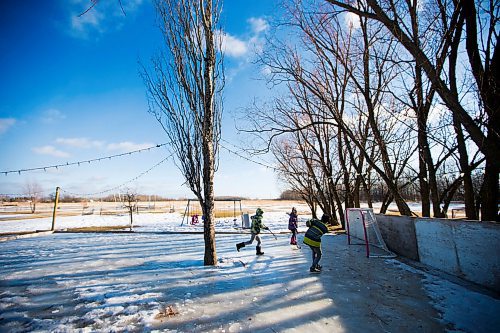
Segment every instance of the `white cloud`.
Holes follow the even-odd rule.
[[[254,54],[260,54],[263,52],[265,43],[264,39],[258,36],[255,36],[251,38],[248,43],[250,47],[251,47]]]
[[[58,157],[69,157],[70,155],[64,151],[58,150],[55,147],[48,145],[45,146],[32,148],[33,151],[38,154],[43,155],[48,155]]]
[[[235,37],[227,33],[222,33],[222,48],[226,55],[232,57],[240,57],[245,55],[248,51],[248,47],[246,42]]]
[[[70,27],[69,33],[72,37],[87,39],[89,35],[97,33],[97,36],[111,30],[119,30],[126,22],[125,20],[126,16],[131,15],[142,5],[143,0],[112,1],[99,1],[92,7],[92,1],[84,0],[77,0],[69,3],[68,13],[70,17],[69,21]]]
[[[144,0],[128,0],[124,2],[122,2],[123,8],[126,14],[127,14],[136,10],[142,5],[143,1]],[[122,13],[121,12],[121,8],[120,11],[121,15]]]
[[[75,13],[71,18],[71,27],[74,32],[86,34],[87,29],[92,28],[99,30],[101,22],[104,18],[104,14],[100,13],[95,7],[90,10],[84,14],[80,16]]]
[[[114,150],[126,152],[142,149],[148,148],[154,146],[156,146],[152,143],[140,143],[142,144],[126,141],[125,142],[115,143],[111,143],[107,145],[107,149],[110,150]]]
[[[48,109],[42,113],[42,122],[47,123],[53,123],[57,121],[65,119],[66,117],[62,112],[56,109]]]
[[[235,58],[243,58],[248,57],[254,54],[258,54],[262,52],[264,45],[264,40],[261,35],[264,32],[269,29],[269,24],[265,19],[253,17],[247,20],[250,26],[251,34],[244,39],[239,38],[230,34],[227,32],[219,31],[218,33],[222,38],[222,48],[227,56]]]
[[[265,65],[261,67],[261,74],[265,76],[268,76],[272,74],[272,68],[270,66],[266,65]]]
[[[356,29],[360,28],[360,18],[357,14],[349,12],[345,14],[345,21],[347,26],[351,28]]]
[[[261,18],[256,18],[252,17],[246,21],[250,24],[253,35],[249,40],[247,44],[251,47],[254,54],[261,54],[263,51],[265,43],[265,39],[261,34],[269,29],[269,24],[265,19]]]
[[[0,118],[0,134],[2,134],[6,132],[11,127],[16,123],[16,119],[12,118]]]
[[[97,175],[89,177],[86,183],[101,183],[108,180],[109,177],[108,176],[100,175]]]
[[[98,148],[103,146],[105,142],[101,141],[94,140],[90,140],[87,138],[56,138],[56,143],[72,147],[89,149],[90,148]]]
[[[430,109],[428,121],[430,125],[437,125],[446,114],[449,111],[446,107],[441,104],[437,104]]]
[[[265,19],[261,18],[258,18],[252,17],[246,21],[249,23],[250,23],[253,33],[258,34],[265,31],[269,29],[269,25],[267,21]]]

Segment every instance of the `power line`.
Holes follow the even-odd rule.
[[[74,162],[67,162],[63,164],[60,164],[40,167],[30,168],[15,170],[4,171],[0,171],[0,173],[5,174],[6,176],[10,173],[18,173],[19,175],[23,172],[35,171],[39,171],[41,170],[46,171],[49,169],[57,169],[61,167],[64,167],[84,164],[88,163],[89,164],[95,162],[99,162],[103,160],[115,158],[142,152],[144,151],[159,148],[168,144],[168,143],[157,144],[157,145],[128,152],[124,153],[118,154],[102,157],[86,160]]]

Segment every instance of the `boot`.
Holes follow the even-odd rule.
[[[264,253],[265,252],[261,252],[261,246],[256,246],[256,255],[263,255]]]
[[[310,272],[313,273],[319,273],[322,271],[320,270],[316,267],[311,266],[310,268]]]
[[[236,244],[237,251],[239,252],[241,248],[245,247],[245,243],[243,242]]]

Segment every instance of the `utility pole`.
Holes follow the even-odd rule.
[[[59,192],[60,188],[58,187],[56,187],[56,191],[55,198],[53,214],[52,223],[51,231],[54,231],[55,229],[55,224],[57,209],[59,196]]]

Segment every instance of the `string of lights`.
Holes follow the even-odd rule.
[[[254,160],[239,153],[219,143],[220,146],[227,151],[239,157],[255,164],[257,164],[267,168],[271,169],[275,171],[280,171],[279,169],[273,166],[268,165],[264,163]],[[223,139],[220,140],[223,141],[234,146],[234,145]]]
[[[297,175],[301,176],[306,175],[310,175],[306,172],[295,172],[287,171],[283,169],[280,169],[276,167],[257,161],[256,161],[237,152],[229,148],[228,148],[222,144],[218,144],[230,153],[231,153],[239,157],[255,164],[257,164],[272,170],[276,172],[285,173],[291,175]],[[235,147],[237,147],[224,139],[220,139],[223,141]],[[242,150],[244,149],[239,148]]]
[[[149,150],[167,145],[169,143],[163,143],[153,146],[124,153],[102,157],[74,162],[33,168],[29,168],[17,170],[0,171],[0,174],[9,175],[7,174],[14,173],[20,174],[23,172],[46,170],[53,168],[57,169],[62,167],[86,164],[102,161],[103,160],[116,158]],[[172,152],[170,155],[149,169],[139,175],[124,183],[102,191],[91,193],[74,193],[61,188],[61,191],[67,194],[75,196],[96,196],[114,191],[136,180],[149,172],[164,162],[174,154]],[[249,158],[221,144],[222,148],[235,155],[250,162],[254,163],[273,170],[278,171],[278,169],[274,167],[258,161]],[[20,197],[27,196],[24,194],[0,194],[0,196],[9,197]],[[32,194],[34,195],[47,194],[51,192],[42,191]],[[228,144],[232,144],[228,142]]]
[[[61,188],[60,190],[66,194],[78,197],[85,197],[96,196],[115,191],[123,187],[128,184],[133,182],[145,175],[163,163],[173,155],[173,153],[172,153],[145,171],[141,173],[135,177],[121,184],[108,189],[92,193],[75,193],[65,190]]]
[[[309,175],[305,172],[292,172],[280,169],[252,159],[241,154],[223,145],[224,144],[219,144],[222,148],[231,153],[239,157],[255,164],[257,164],[273,170],[277,172],[286,173],[292,175]],[[440,176],[445,176],[450,175],[458,177],[462,177],[464,175],[458,170],[454,170],[450,171],[444,171],[439,173]],[[237,148],[234,144],[233,144],[223,139],[220,140]],[[484,171],[484,167],[478,167],[474,170]],[[245,149],[239,148],[241,150]]]
[[[39,191],[37,192],[21,194],[4,193],[0,193],[0,197],[26,197],[37,196],[37,197],[44,194],[49,194],[49,192],[47,191]]]
[[[45,171],[49,169],[76,165],[80,166],[81,164],[97,162],[108,159],[110,159],[147,151],[167,145],[169,143],[164,143],[153,146],[124,153],[75,162],[46,166],[42,167],[22,169],[18,170],[2,171],[0,173],[7,175],[10,173],[16,173],[20,174],[23,172],[41,170]],[[155,168],[166,161],[168,158],[172,157],[173,153],[171,154],[147,170],[135,177],[121,184],[105,190],[93,193],[88,193],[82,194],[74,193],[61,189],[64,192],[70,195],[79,196],[96,196],[114,191],[138,179],[148,173]],[[219,143],[220,147],[233,154],[245,160],[272,170],[278,172],[284,172],[278,168],[245,156],[239,152],[224,145]],[[7,197],[23,197],[30,196],[27,194],[0,194],[0,196]],[[220,139],[224,142],[241,150],[244,150],[227,141],[228,140]],[[450,172],[444,172],[440,175],[457,174],[455,170]],[[45,191],[41,191],[33,193],[29,195],[38,195],[49,192]],[[298,173],[288,172],[291,174],[300,174]],[[307,173],[299,173],[302,175]],[[476,168],[481,170],[481,167]]]
[[[24,172],[37,171],[42,171],[40,170],[46,171],[50,169],[58,169],[62,167],[72,166],[77,165],[79,166],[83,164],[88,164],[96,162],[99,162],[103,160],[108,160],[133,154],[138,153],[145,151],[149,151],[153,149],[159,148],[168,144],[169,143],[161,143],[163,144],[158,144],[154,146],[149,147],[123,153],[102,157],[74,162],[66,162],[66,163],[47,166],[40,167],[30,168],[15,170],[4,171],[0,171],[0,173],[5,175],[17,173],[19,175]]]

